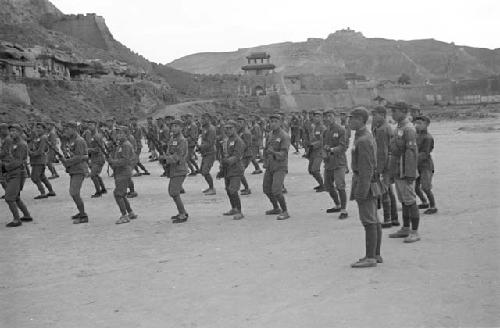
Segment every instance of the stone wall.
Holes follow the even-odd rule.
[[[7,83],[0,81],[0,108],[5,104],[27,105],[31,105],[31,100],[27,88],[25,84],[17,83]]]

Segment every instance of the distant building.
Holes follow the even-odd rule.
[[[264,52],[255,52],[246,57],[248,61],[248,64],[242,67],[242,70],[245,71],[245,74],[254,75],[266,75],[274,72],[274,70],[276,67],[274,64],[270,63],[270,57],[271,57],[268,53]]]

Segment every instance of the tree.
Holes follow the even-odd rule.
[[[397,83],[401,85],[409,85],[411,81],[411,79],[409,75],[405,73],[404,73],[398,78]]]

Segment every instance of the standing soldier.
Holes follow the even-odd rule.
[[[33,182],[37,187],[40,193],[35,199],[44,199],[56,195],[50,183],[45,174],[45,166],[47,162],[47,155],[48,147],[47,145],[48,139],[45,133],[45,127],[43,123],[36,123],[34,129],[34,136],[29,145],[29,151],[30,163],[32,168],[31,173],[31,178]],[[47,195],[44,186],[49,190]]]
[[[97,122],[89,122],[90,139],[87,143],[88,147],[89,159],[90,173],[90,177],[94,185],[96,192],[90,197],[95,198],[101,197],[102,195],[107,193],[103,180],[100,175],[104,166],[105,162],[105,156],[101,149],[104,147],[104,140],[102,136],[98,131]]]
[[[382,224],[382,228],[389,228],[393,226],[399,226],[397,209],[397,205],[392,185],[393,183],[389,168],[390,158],[390,143],[393,136],[393,132],[386,120],[387,109],[382,106],[377,106],[372,112],[372,133],[377,145],[377,152],[376,156],[377,160],[377,172],[384,187],[383,193],[381,200],[383,209],[384,221]]]
[[[33,220],[26,206],[20,197],[27,175],[25,164],[28,156],[28,147],[26,143],[22,138],[22,129],[20,125],[15,124],[10,127],[11,137],[6,136],[0,149],[0,160],[1,166],[0,170],[5,173],[6,189],[5,199],[13,216],[13,220],[5,225],[7,227],[17,227],[22,225],[22,221],[29,222]],[[2,126],[0,129],[5,131],[1,134],[5,134],[6,127]],[[19,208],[23,214],[22,218],[19,214]]]
[[[130,177],[129,182],[129,186],[128,184],[129,191],[127,194],[127,198],[134,198],[138,196],[138,194],[135,190],[135,185],[132,177]],[[136,145],[136,141],[129,128],[125,126],[124,126],[120,128],[126,135],[127,139],[130,143],[132,145]],[[134,167],[135,167],[138,159],[136,154],[133,166]],[[119,130],[115,130],[115,132],[117,131]],[[135,154],[135,150],[134,148],[134,152]]]
[[[192,114],[188,113],[189,114],[185,114],[185,136],[188,143],[187,164],[190,170],[189,176],[194,176],[201,172],[200,171],[197,163],[195,159],[194,160],[196,146],[198,143],[199,132],[198,127],[194,121],[193,123],[193,118]]]
[[[397,126],[390,148],[391,156],[390,165],[391,175],[394,177],[398,198],[402,205],[403,227],[396,232],[389,235],[390,238],[405,238],[403,242],[410,243],[421,240],[418,233],[419,221],[419,213],[416,201],[415,186],[415,180],[417,176],[417,165],[418,155],[416,137],[416,132],[414,127],[407,118],[408,108],[407,104],[403,102],[398,102],[391,106],[393,119],[397,122]]]
[[[136,164],[135,169],[137,173],[136,176],[140,176],[141,175],[139,169],[142,169],[143,173],[142,174],[145,175],[151,175],[141,162],[140,159],[140,155],[142,151],[142,139],[143,137],[141,128],[138,126],[137,117],[132,117],[131,120],[130,129],[131,127],[131,133],[134,137],[136,143],[132,145],[134,149],[136,156]]]
[[[327,213],[341,212],[339,219],[345,219],[349,216],[346,210],[346,204],[347,202],[345,177],[347,161],[346,155],[345,153],[348,147],[346,142],[345,129],[335,122],[334,111],[326,111],[326,120],[328,127],[324,134],[324,148],[325,152],[324,165],[324,182],[326,190],[328,191],[335,204],[335,208],[327,209]]]
[[[47,167],[51,173],[51,177],[48,177],[49,180],[59,178],[59,176],[54,166],[55,160],[56,160],[56,156],[53,150],[49,148],[47,155]],[[55,147],[57,147],[57,134],[55,130],[56,129],[55,124],[51,123],[48,123],[47,130],[48,128],[48,142]]]
[[[244,218],[242,211],[241,200],[238,193],[241,183],[241,178],[243,175],[243,171],[242,158],[245,146],[243,141],[238,135],[236,129],[238,125],[235,121],[229,120],[224,126],[227,137],[227,139],[224,145],[224,156],[221,163],[224,168],[224,179],[226,191],[231,205],[231,210],[223,214],[226,216],[233,216],[233,220],[239,220]]]
[[[266,211],[265,215],[278,215],[277,220],[285,220],[290,217],[285,198],[283,194],[283,189],[285,177],[288,172],[288,152],[290,145],[290,136],[284,132],[281,127],[281,116],[273,113],[270,117],[270,132],[266,140],[266,144],[264,150],[264,168],[266,168],[263,180],[263,192],[269,199],[274,209]]]
[[[2,160],[9,154],[10,144],[12,140],[9,135],[9,127],[8,125],[4,123],[0,123],[0,169],[2,165]],[[0,184],[4,190],[5,191],[7,187],[6,179],[4,170],[0,170]],[[6,195],[2,195],[0,199],[4,199]]]
[[[251,173],[254,175],[263,173],[260,167],[257,159],[260,158],[260,154],[262,146],[263,140],[263,135],[261,127],[257,121],[258,117],[257,115],[253,115],[251,126],[252,141],[251,145],[252,157],[252,163],[254,167],[254,171]]]
[[[207,189],[202,192],[206,195],[215,195],[216,191],[214,187],[213,179],[210,173],[215,160],[216,154],[216,128],[212,125],[210,116],[208,113],[204,113],[201,118],[202,124],[202,128],[201,143],[198,148],[199,148],[202,157],[201,168],[201,173],[205,179],[208,185],[208,189]]]
[[[117,127],[117,133],[118,147],[114,152],[112,157],[108,159],[110,166],[113,168],[115,184],[114,197],[122,216],[116,221],[116,224],[121,224],[130,222],[130,220],[136,219],[137,215],[133,211],[127,198],[127,188],[132,177],[132,171],[136,161],[136,154],[133,146],[128,139],[123,127]]]
[[[428,127],[430,123],[430,119],[426,116],[423,115],[415,117],[414,121],[417,133],[418,165],[418,169],[419,177],[417,178],[415,187],[417,195],[423,203],[419,205],[419,209],[426,209],[423,214],[435,214],[437,211],[435,200],[432,190],[432,180],[434,172],[434,165],[431,154],[434,148],[434,140],[432,136],[428,131]],[[422,192],[423,191],[427,195],[428,201]]]
[[[294,148],[295,150],[295,154],[299,154],[299,143],[300,139],[301,123],[299,117],[294,113],[291,120],[291,144]]]
[[[365,231],[366,256],[351,265],[354,268],[374,267],[379,263],[383,262],[380,252],[382,237],[382,229],[377,214],[377,199],[381,193],[379,184],[373,185],[377,182],[376,163],[376,146],[375,141],[366,126],[369,115],[367,110],[363,107],[352,110],[349,122],[350,127],[356,131],[352,155],[351,167],[353,171],[351,196],[351,200],[355,200],[357,204],[359,213],[360,220],[364,227]]]
[[[238,136],[242,139],[243,143],[243,150],[241,162],[243,167],[243,172],[241,176],[241,182],[245,188],[241,191],[241,195],[251,195],[251,189],[250,189],[244,173],[246,169],[252,161],[252,135],[248,127],[245,119],[243,116],[239,116],[237,121],[238,125]]]
[[[158,134],[158,126],[153,122],[153,118],[148,116],[147,121],[147,129],[146,127],[147,134],[147,138],[148,146],[150,153],[150,162],[158,160],[158,154],[154,143],[153,138],[157,138]]]
[[[168,150],[167,154],[162,157],[166,162],[168,170],[168,176],[170,179],[168,188],[169,194],[175,202],[178,211],[178,215],[172,216],[173,223],[181,223],[186,222],[188,218],[188,214],[185,209],[182,201],[180,195],[183,188],[182,186],[188,172],[186,160],[187,157],[188,147],[187,141],[182,134],[182,121],[178,120],[174,120],[171,125],[171,137],[169,141]]]
[[[158,135],[158,140],[159,142],[157,146],[161,148],[162,149],[158,149],[158,151],[163,153],[164,155],[167,151],[167,149],[171,133],[170,130],[170,125],[171,123],[174,118],[173,116],[166,116],[164,120],[163,121],[160,117],[158,120],[159,120],[158,124],[159,128]],[[161,164],[164,170],[164,171],[161,176],[162,177],[167,177],[167,167],[164,161],[160,161],[162,162]]]
[[[73,200],[78,210],[78,213],[72,217],[74,224],[87,223],[88,221],[88,216],[85,211],[84,203],[81,197],[81,189],[83,182],[89,171],[87,162],[88,160],[88,148],[86,142],[78,133],[78,127],[76,122],[70,122],[65,124],[64,133],[69,142],[68,145],[68,152],[69,158],[65,159],[61,158],[60,159],[70,177],[70,182],[69,193]]]
[[[313,122],[309,139],[308,159],[309,161],[308,170],[309,174],[313,176],[316,181],[318,182],[318,186],[315,187],[316,192],[321,192],[325,191],[323,180],[320,172],[323,154],[323,134],[326,129],[322,121],[323,112],[319,111],[315,111],[313,118]]]

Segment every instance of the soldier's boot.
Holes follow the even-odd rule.
[[[419,237],[418,231],[412,230],[409,234],[404,240],[405,243],[412,243],[416,242],[420,240],[420,235]]]
[[[129,223],[130,221],[127,215],[123,215],[114,223],[118,225],[119,224]]]
[[[402,227],[401,229],[393,233],[389,234],[389,238],[405,238],[409,236],[410,232],[410,228],[408,227]]]
[[[283,211],[282,213],[277,216],[277,220],[286,220],[290,218],[290,216],[288,212],[287,211]]]
[[[376,267],[377,265],[377,259],[373,258],[364,258],[352,264],[351,265],[352,268],[361,268]]]
[[[238,213],[233,216],[233,220],[240,220],[244,218],[244,215],[240,212]]]
[[[238,213],[240,212],[237,209],[233,208],[227,212],[223,213],[224,216],[233,216]]]
[[[275,209],[267,210],[265,213],[265,215],[276,215],[281,214],[281,209],[277,208],[273,208]]]
[[[129,220],[133,220],[138,218],[138,215],[133,212],[129,212],[131,213],[128,213],[128,218]]]

